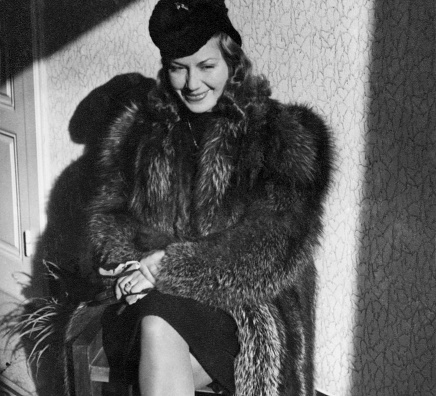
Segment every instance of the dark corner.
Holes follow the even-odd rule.
[[[374,6],[375,22],[371,49],[369,109],[366,140],[366,169],[361,207],[361,242],[358,269],[357,313],[354,340],[355,356],[351,396],[381,395],[386,396],[411,395],[430,396],[436,393],[436,373],[435,368],[436,344],[435,316],[436,308],[436,260],[435,256],[436,232],[436,91],[435,79],[436,43],[435,39],[436,21],[434,0],[396,0],[392,1],[376,0]]]

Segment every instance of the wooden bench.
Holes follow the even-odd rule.
[[[132,390],[130,385],[123,383],[121,374],[110,369],[102,344],[102,330],[99,315],[90,321],[76,339],[72,342],[71,349],[73,365],[75,393],[75,396],[94,396],[109,395],[113,394],[119,396],[132,396]],[[198,396],[202,394],[216,394],[209,387],[197,392]]]

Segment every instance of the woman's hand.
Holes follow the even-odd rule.
[[[126,302],[130,305],[136,302],[140,298],[146,295],[142,293],[144,290],[154,288],[156,281],[156,277],[159,271],[161,261],[165,253],[163,250],[159,250],[152,253],[143,258],[139,263],[139,269],[131,271],[127,271],[125,276],[121,276],[117,281],[115,288],[116,296],[118,300],[125,296]]]
[[[125,276],[121,276],[117,281],[115,288],[115,293],[118,300],[125,296],[126,302],[130,305],[136,302],[139,298],[145,296],[141,292],[147,289],[153,288],[154,284],[142,274],[140,270],[134,270],[132,271],[128,271]]]
[[[165,251],[161,250],[157,250],[141,259],[139,271],[151,282],[154,284],[156,283],[156,278],[159,272],[162,258],[165,256]]]

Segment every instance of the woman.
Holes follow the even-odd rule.
[[[331,164],[331,143],[328,129],[314,113],[305,107],[281,104],[271,98],[267,80],[252,74],[251,64],[241,49],[242,39],[230,22],[223,0],[196,0],[179,2],[160,0],[154,9],[149,26],[151,37],[160,50],[163,64],[155,89],[143,100],[137,100],[121,112],[109,130],[99,158],[99,191],[90,208],[89,232],[92,249],[100,273],[120,275],[116,284],[116,297],[129,305],[121,312],[117,305],[107,310],[104,321],[106,352],[112,365],[122,361],[125,368],[136,371],[142,395],[192,395],[194,390],[207,385],[225,394],[248,395],[313,395],[313,352],[315,271],[312,256],[321,228],[322,206],[330,180]],[[127,261],[137,261],[135,269],[120,273]]]

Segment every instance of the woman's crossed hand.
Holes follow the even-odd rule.
[[[115,291],[117,299],[121,299],[124,295],[127,303],[130,305],[146,295],[148,290],[154,288],[161,263],[161,261],[165,254],[164,250],[159,250],[153,252],[142,258],[139,264],[139,269],[127,271],[125,276],[120,276],[115,287]]]

